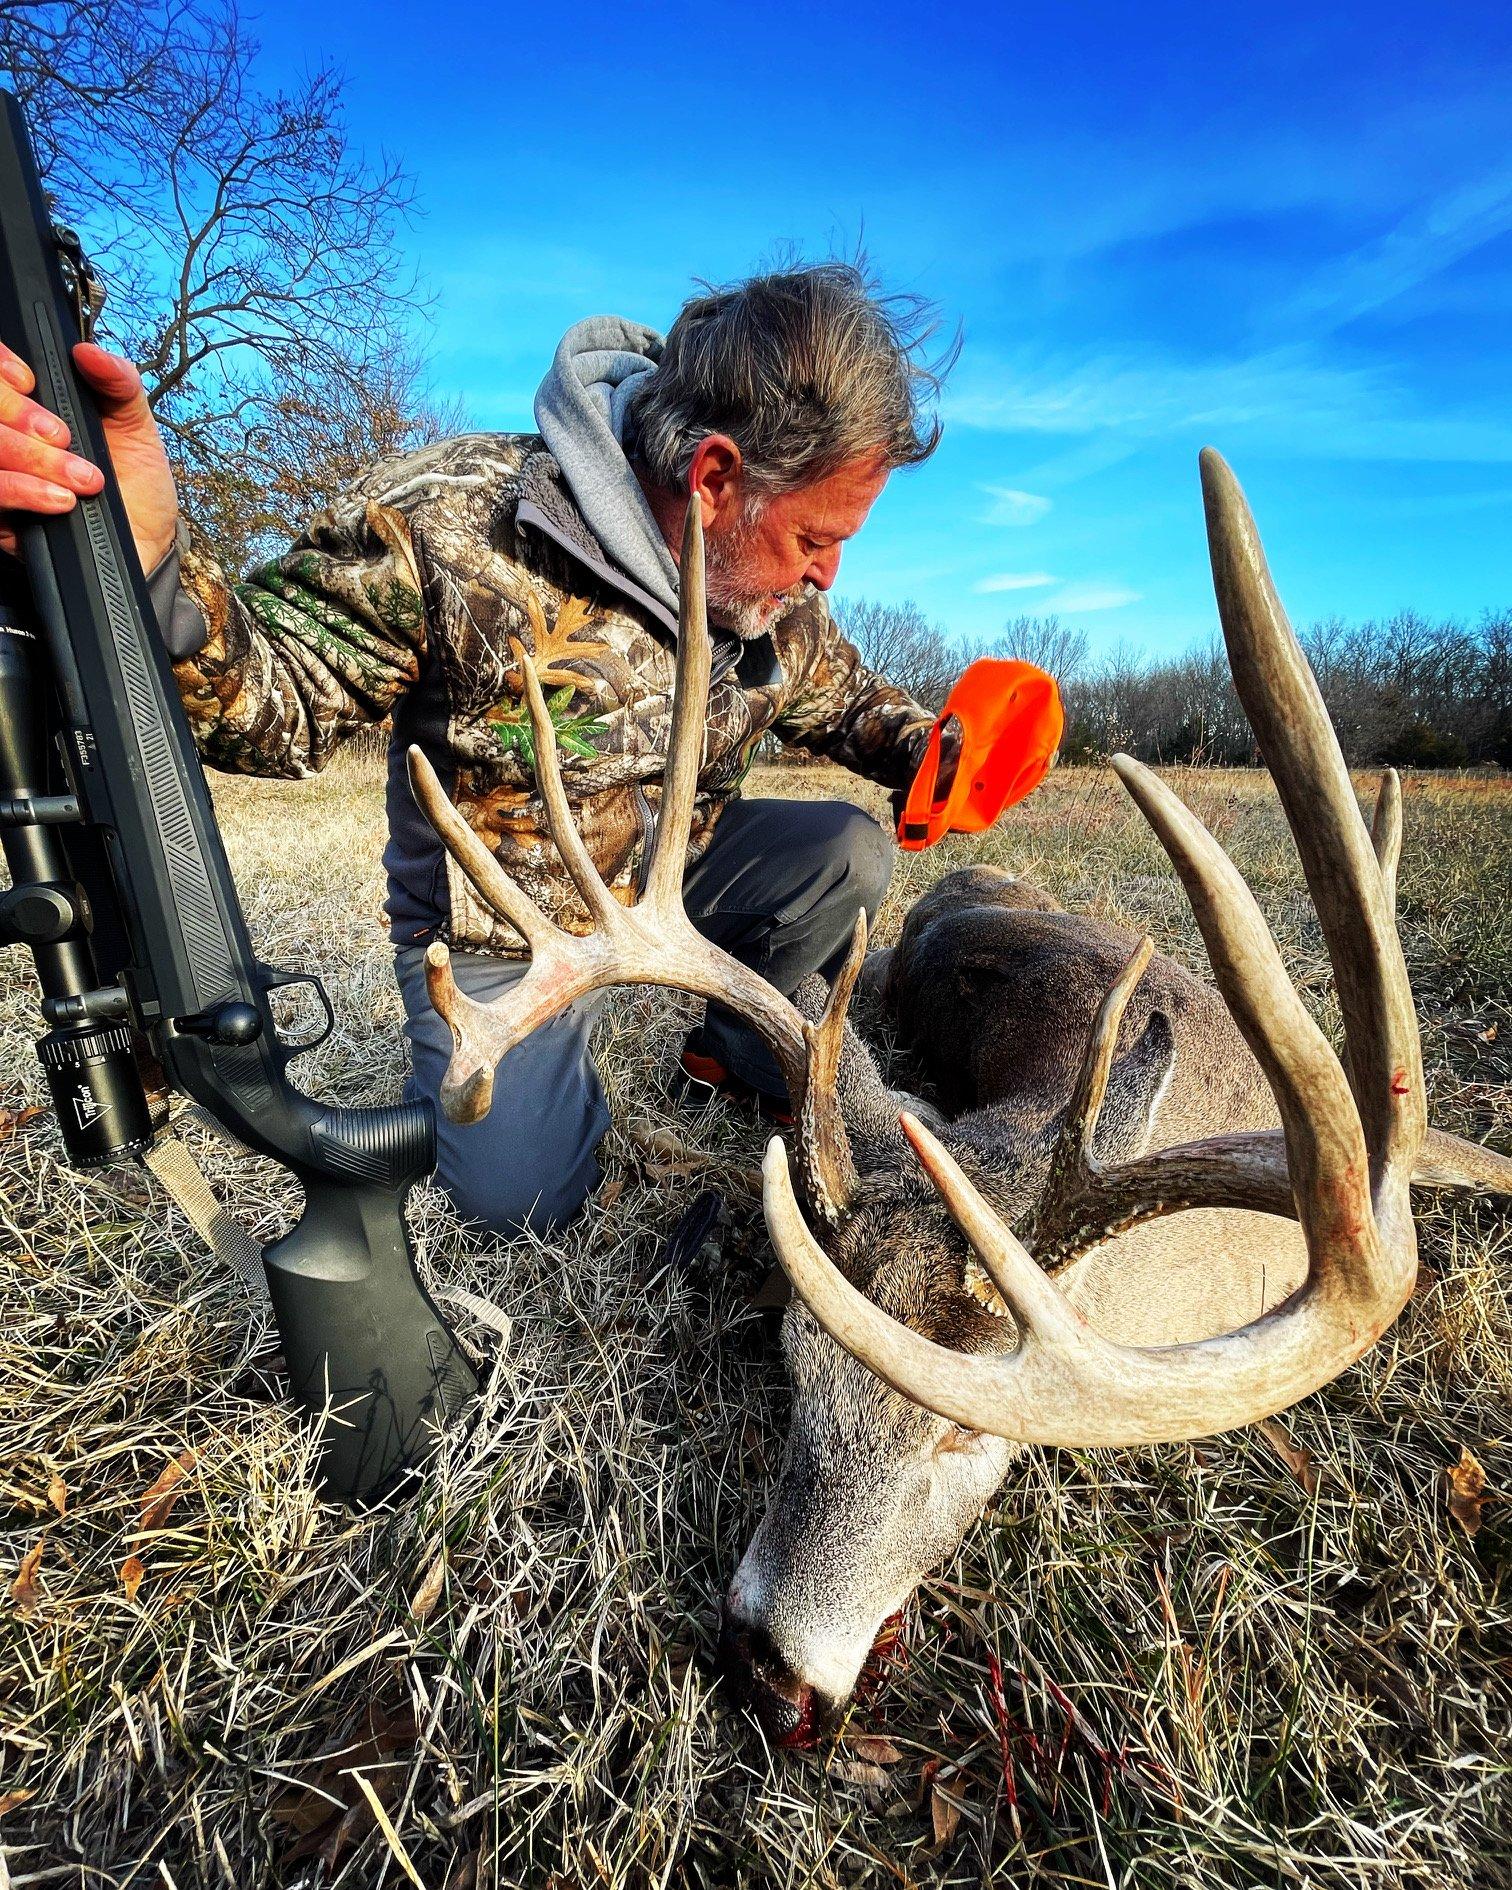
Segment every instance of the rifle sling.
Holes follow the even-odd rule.
[[[256,1298],[267,1302],[269,1295],[262,1260],[262,1246],[250,1232],[218,1202],[197,1162],[174,1133],[164,1132],[141,1158],[217,1257],[230,1263]]]

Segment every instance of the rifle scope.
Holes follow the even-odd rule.
[[[29,946],[42,990],[42,1012],[51,1028],[36,1044],[69,1160],[80,1168],[96,1168],[145,1152],[154,1138],[151,1114],[124,1000],[115,1014],[100,1015],[101,982],[91,941],[93,918],[90,901],[69,863],[63,834],[82,820],[76,796],[51,790],[55,771],[35,734],[49,722],[37,697],[37,634],[14,599],[0,597],[0,843],[14,883],[0,895],[0,943]]]

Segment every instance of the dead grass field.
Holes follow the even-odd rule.
[[[755,1128],[719,1107],[656,1137],[686,1003],[647,992],[615,1001],[599,1045],[617,1116],[600,1197],[564,1243],[500,1243],[463,1232],[430,1190],[416,1196],[415,1233],[429,1276],[488,1294],[516,1321],[478,1428],[440,1459],[418,1502],[356,1517],[315,1499],[299,1425],[270,1394],[249,1299],[134,1168],[84,1178],[62,1167],[42,1099],[30,972],[15,952],[0,959],[0,1192],[5,1308],[0,1356],[0,1885],[199,1886],[783,1885],[1326,1886],[1427,1890],[1512,1883],[1512,1655],[1507,1578],[1512,1509],[1487,1501],[1474,1536],[1450,1515],[1446,1471],[1469,1449],[1496,1493],[1512,1484],[1512,1229],[1485,1206],[1425,1220],[1422,1287],[1395,1332],[1346,1378],[1286,1416],[1290,1462],[1256,1432],[1145,1452],[1033,1452],[956,1559],[924,1587],[839,1740],[805,1757],[774,1757],[710,1674],[719,1595],[758,1514],[785,1422],[775,1318],[749,1303],[771,1263],[747,1178],[760,1150]],[[382,807],[372,767],[342,762],[315,784],[219,782],[216,790],[254,935],[266,957],[321,968],[340,1012],[337,1033],[295,1073],[315,1093],[354,1102],[396,1095],[403,1074],[398,1003],[379,926]],[[1436,1121],[1512,1148],[1512,787],[1499,780],[1409,780],[1401,921],[1420,1006]],[[1140,924],[1190,963],[1201,956],[1180,892],[1110,775],[1065,770],[979,847],[955,841],[900,866],[881,937],[930,878],[972,856],[1002,860],[1076,907]],[[1178,782],[1251,878],[1309,1001],[1333,1021],[1317,933],[1264,776],[1177,772]],[[266,1238],[287,1223],[293,1189],[275,1169],[211,1152],[221,1189]],[[669,1267],[661,1242],[695,1192],[713,1184],[731,1199],[721,1248]],[[753,792],[868,792],[828,770],[781,770]]]

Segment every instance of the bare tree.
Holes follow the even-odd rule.
[[[256,81],[257,46],[232,0],[0,0],[0,57],[28,110],[45,179],[64,217],[79,226],[110,287],[104,334],[137,360],[181,478],[187,509],[230,561],[285,523],[294,500],[289,468],[310,468],[302,487],[320,488],[324,468],[372,457],[430,425],[415,343],[416,285],[401,265],[396,238],[411,208],[411,185],[393,159],[371,160],[348,143],[338,74],[322,67],[289,92],[265,92]]]
[[[1083,675],[1088,663],[1089,645],[1085,630],[1064,623],[1055,613],[1043,618],[1024,615],[1008,621],[999,636],[977,653],[1000,655],[1032,663],[1056,678],[1063,689]]]
[[[463,429],[467,421],[459,402],[436,403],[429,394],[419,353],[398,343],[366,363],[361,376],[288,375],[277,396],[256,402],[248,420],[237,414],[203,417],[177,441],[176,470],[181,498],[200,535],[227,567],[239,567],[275,553],[367,466]]]
[[[1085,631],[1054,616],[1013,618],[996,637],[978,643],[952,639],[912,602],[894,605],[863,599],[837,606],[837,619],[871,666],[906,688],[926,707],[938,710],[961,671],[978,656],[1016,657],[1048,670],[1060,684],[1067,716],[1062,760],[1095,762],[1121,750],[1146,761],[1221,766],[1254,766],[1258,753],[1217,639],[1176,655],[1154,658],[1122,645],[1094,661]],[[1305,630],[1302,641],[1347,758],[1357,765],[1458,766],[1476,762],[1512,766],[1512,613],[1487,613],[1478,624],[1433,621],[1407,610],[1386,620],[1350,624],[1334,617]]]
[[[925,708],[939,710],[966,659],[940,628],[930,623],[918,606],[909,600],[895,606],[858,598],[836,605],[836,619],[846,636],[858,647],[866,664],[908,692]]]

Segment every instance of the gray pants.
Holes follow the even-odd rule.
[[[502,1059],[490,1112],[480,1123],[461,1127],[446,1120],[436,1099],[452,1048],[450,1032],[429,1004],[423,973],[423,947],[398,949],[395,968],[405,1007],[413,1071],[404,1094],[437,1102],[438,1156],[436,1179],[466,1216],[501,1231],[546,1231],[575,1215],[600,1176],[594,1153],[608,1126],[608,1109],[589,1051],[589,1037],[603,994],[592,994],[540,1029]],[[859,907],[873,920],[892,873],[892,837],[857,807],[842,801],[736,800],[723,813],[708,851],[685,875],[685,908],[699,931],[789,995],[813,971],[832,977],[844,958]],[[689,1047],[716,1059],[750,1086],[778,1098],[786,1093],[775,1063],[758,1037],[723,1007],[711,1004]],[[480,1002],[497,996],[526,971],[524,962],[454,953],[452,971],[461,989]]]

